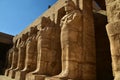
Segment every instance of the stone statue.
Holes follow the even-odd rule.
[[[7,54],[8,56],[8,61],[7,59],[8,62],[7,69],[11,67],[12,59],[13,48],[9,49],[9,50]]]
[[[34,77],[31,79],[35,80],[44,80],[45,76],[49,76],[57,74],[60,72],[60,53],[58,52],[61,52],[57,50],[60,49],[60,42],[58,41],[54,41],[58,39],[55,39],[60,37],[56,36],[56,34],[59,34],[55,26],[55,23],[50,20],[49,18],[43,17],[41,19],[41,24],[40,29],[37,35],[38,42],[37,43],[37,50],[38,54],[37,59],[37,69],[31,73],[29,75],[28,73],[27,80],[30,80],[31,78],[31,75]]]
[[[60,74],[55,76],[46,78],[45,80],[68,80],[66,79],[74,80],[72,79],[76,80],[80,79],[82,72],[80,69],[81,69],[83,61],[82,50],[82,23],[83,25],[82,20],[83,22],[82,17],[82,13],[78,10],[77,10],[75,5],[73,1],[71,0],[66,0],[65,3],[65,8],[66,14],[61,20],[60,27],[61,25],[61,40],[62,56],[62,70]]]
[[[18,39],[14,42],[13,47],[12,60],[11,68],[9,68],[8,72],[8,76],[12,77],[11,74],[12,74],[12,70],[16,68],[17,67],[18,57],[18,48],[20,43],[20,39]]]
[[[9,49],[9,50],[7,54],[7,69],[5,71],[5,75],[8,76],[8,70],[11,68],[12,64],[12,58],[13,52],[13,48]]]
[[[37,63],[37,44],[36,35],[38,30],[36,25],[35,27],[31,27],[30,30],[30,32],[28,34],[28,39],[26,41],[26,51],[25,64],[24,69],[17,72],[15,78],[17,80],[25,80],[26,74],[34,70],[35,70]]]
[[[119,59],[120,55],[120,50],[119,52],[120,48],[120,27],[119,29],[120,25],[120,20],[119,22],[111,23],[107,24],[107,32],[109,37],[110,43],[111,52],[112,62],[112,68],[113,72],[114,80],[120,80],[120,57]]]
[[[114,79],[115,80],[120,80],[120,3],[119,5],[120,1],[118,0],[105,0],[106,2],[107,14],[108,24],[106,25],[107,33],[109,38],[111,51],[112,64],[112,68]]]
[[[19,53],[18,57],[18,61],[17,68],[14,70],[22,70],[23,69],[25,64],[26,50],[26,41],[28,37],[28,33],[24,34],[23,33],[21,40],[20,47],[19,45],[19,50],[18,55]]]
[[[26,41],[28,37],[28,33],[24,34],[22,34],[21,41],[18,48],[18,58],[17,67],[16,68],[12,70],[11,74],[12,78],[15,78],[16,71],[22,70],[24,67],[25,63],[26,49]]]

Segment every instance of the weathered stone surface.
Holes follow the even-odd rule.
[[[13,52],[13,48],[12,48],[10,49],[9,50],[7,54],[8,54],[8,65],[6,70],[5,71],[5,75],[8,76],[9,67],[10,69],[12,65],[11,66],[12,62],[12,58]]]
[[[76,7],[73,1],[71,0],[66,0],[65,3],[66,3],[65,8],[66,14],[61,20],[60,27],[61,25],[61,41],[62,57],[62,70],[60,74],[55,76],[52,76],[59,79],[65,78],[66,79],[72,78],[70,79],[77,79],[81,77],[81,72],[79,70],[81,64],[79,64],[83,62],[82,59],[83,61],[82,50],[82,26],[83,28],[82,23],[83,25],[82,20],[83,22],[82,13],[78,10],[76,10]],[[53,78],[49,78],[47,80],[51,79],[50,80]]]
[[[30,78],[31,76],[32,80],[38,80],[40,78],[41,80],[45,78],[44,77],[46,74],[46,76],[49,75],[54,75],[59,73],[60,71],[60,46],[59,37],[58,35],[60,31],[58,29],[57,31],[57,26],[54,25],[56,24],[52,22],[49,18],[43,17],[41,21],[41,24],[40,29],[37,35],[38,42],[37,43],[37,53],[38,51],[37,59],[37,66],[36,70],[28,74],[27,79],[28,80],[30,80],[29,76]],[[40,75],[45,75],[43,76]],[[56,39],[57,38],[59,39]]]
[[[83,59],[84,63],[83,65],[82,68],[83,66],[82,70],[83,74],[82,72],[83,78],[81,79],[86,80],[96,80],[96,56],[97,52],[96,54],[95,41],[95,33],[94,29],[95,31],[94,26],[93,19],[93,15],[92,11],[93,9],[91,3],[92,5],[92,0],[86,0],[88,1],[84,0],[83,1],[83,51],[84,61]],[[87,66],[88,70],[90,71],[87,73],[86,74],[87,70],[84,69],[84,66]],[[86,65],[90,65],[92,66],[88,66]],[[94,71],[91,71],[92,70]],[[89,77],[90,76],[92,77]]]
[[[119,25],[120,27],[120,21],[116,21],[118,22],[115,22],[107,24],[106,29],[107,27],[107,32],[109,37],[111,49],[111,54],[112,60],[113,74],[115,78],[114,80],[119,80],[120,79],[119,75],[120,77],[120,65],[119,64],[120,60],[119,56],[120,58],[120,52],[119,51],[120,45],[119,40],[120,42],[120,36],[119,38],[120,34],[120,30]]]
[[[6,76],[0,75],[0,80],[15,80],[13,79],[12,79]]]
[[[107,0],[106,0],[107,4],[107,11],[108,21],[111,22],[115,21],[120,20],[120,14],[119,9],[120,11],[120,4],[119,6],[120,2],[120,1],[115,0],[112,2],[107,2]],[[113,0],[109,0],[111,1]]]
[[[11,74],[12,78],[15,78],[16,71],[21,70],[24,68],[25,63],[26,49],[26,41],[28,37],[28,33],[24,34],[23,33],[21,40],[21,41],[18,48],[18,58],[17,67],[11,71]]]
[[[6,75],[11,77],[12,79],[13,75],[12,77],[12,72],[11,71],[17,67],[18,55],[18,51],[19,43],[20,43],[19,39],[15,41],[12,49],[13,49],[12,55],[11,59],[12,57],[12,63],[10,68],[6,70]]]
[[[111,52],[112,62],[112,66],[113,70],[114,80],[120,80],[120,65],[119,64],[120,60],[119,55],[120,57],[119,47],[120,49],[120,42],[119,44],[120,38],[119,39],[120,33],[120,4],[119,6],[120,2],[119,0],[106,0],[107,11],[108,21],[109,22],[106,27],[108,35],[110,42]]]
[[[25,33],[29,35],[27,39],[26,41],[25,39],[24,45],[21,41],[21,47],[18,48],[18,58],[17,67],[10,73],[15,75],[15,80],[66,80],[95,80],[96,78],[96,72],[95,74],[96,66],[95,68],[96,60],[95,49],[94,44],[95,46],[94,35],[94,31],[93,22],[92,17],[93,19],[92,12],[92,0],[88,0],[88,2],[85,2],[81,0],[67,0],[63,0],[59,2],[61,5],[64,1],[66,6],[55,4],[59,7],[58,8],[54,6],[51,10],[51,7],[47,13],[41,16],[43,17],[38,18],[33,24],[29,25],[31,26],[13,39],[15,40],[19,38],[21,38],[22,33],[26,34]],[[82,5],[79,4],[83,4],[81,9],[78,8]],[[28,31],[29,29],[30,27],[30,32]],[[34,24],[34,27],[32,27],[33,25]],[[37,29],[38,27],[39,31]],[[83,3],[78,3],[81,2]],[[86,9],[88,8],[89,10]]]
[[[38,29],[37,31],[37,27],[31,27],[30,31],[28,35],[28,39],[26,40],[26,44],[25,48],[26,46],[26,51],[24,51],[24,54],[26,52],[26,57],[25,55],[23,56],[27,58],[25,59],[26,58],[22,59],[23,58],[22,56],[21,60],[25,60],[25,67],[24,65],[23,67],[23,63],[24,64],[23,62],[22,64],[20,60],[18,67],[20,68],[20,65],[22,65],[22,66],[21,66],[23,70],[20,70],[16,72],[15,80],[16,79],[21,80],[25,80],[26,74],[31,71],[35,70],[37,62],[37,43],[36,36]],[[23,54],[22,52],[21,56]],[[19,57],[21,57],[20,54]]]

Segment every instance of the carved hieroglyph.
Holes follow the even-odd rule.
[[[110,42],[111,54],[112,60],[112,64],[113,72],[114,80],[120,80],[120,0],[106,0],[107,14],[108,18],[108,22],[109,22],[106,27],[108,35]]]
[[[25,60],[25,64],[24,69],[17,72],[16,73],[15,79],[18,80],[25,80],[26,75],[27,73],[32,71],[35,70],[37,62],[37,58],[36,60],[37,54],[37,45],[36,47],[37,43],[36,36],[38,29],[37,31],[37,27],[32,27],[31,26],[30,31],[28,35],[28,39],[26,41],[26,52],[25,50],[26,55]]]
[[[56,80],[61,79],[59,80],[70,79],[81,79],[79,78],[83,75],[80,74],[82,74],[80,69],[82,69],[83,58],[82,53],[82,23],[83,25],[82,20],[83,22],[82,18],[82,14],[78,9],[77,11],[74,3],[72,0],[66,0],[65,3],[66,3],[65,6],[66,15],[61,19],[61,25],[60,23],[61,29],[61,40],[62,56],[62,70],[60,74],[52,77],[53,78],[46,78],[46,80]]]
[[[57,30],[57,26],[56,28],[55,23],[48,18],[44,17],[43,18],[42,16],[41,21],[40,29],[37,35],[37,53],[38,51],[37,60],[37,66],[36,70],[32,72],[27,75],[27,80],[44,80],[44,77],[47,76],[51,76],[59,73],[60,71],[60,51],[57,50],[60,49],[59,35],[57,34],[59,34],[59,30]]]

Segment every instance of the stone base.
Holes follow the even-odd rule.
[[[32,75],[32,79],[30,80],[45,80],[45,77],[47,76],[43,75]]]
[[[8,76],[9,74],[10,69],[6,69],[8,70],[5,70],[5,76]]]
[[[120,80],[120,71],[116,72],[115,73],[114,80]]]
[[[75,79],[68,79],[64,78],[52,77],[46,77],[45,80],[73,80]],[[75,80],[80,80],[81,79],[77,79]]]
[[[14,80],[16,79],[12,79],[6,76],[2,75],[0,75],[0,80]]]
[[[9,77],[14,79],[15,77],[15,71],[14,70],[10,70],[9,73]]]
[[[55,77],[48,77],[44,79],[47,80],[68,80],[66,79],[62,79]]]
[[[25,80],[27,72],[21,71],[17,71],[15,76],[15,80]]]
[[[35,75],[31,73],[29,73],[28,75],[27,73],[26,80],[45,80],[46,75],[36,75],[38,74]]]

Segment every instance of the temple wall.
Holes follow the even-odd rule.
[[[24,30],[21,33],[14,37],[14,41],[13,39],[14,44],[12,50],[13,48],[12,59],[12,64],[6,71],[5,75],[8,76],[17,80],[31,80],[29,79],[38,80],[64,80],[64,78],[70,79],[72,80],[76,79],[81,80],[79,79],[86,80],[96,80],[96,55],[95,50],[96,52],[95,43],[95,36],[93,14],[92,0],[86,0],[88,1],[82,0],[74,0],[73,4],[71,1],[70,5],[74,8],[72,13],[72,11],[71,10],[71,14],[65,14],[64,3],[65,5],[64,0],[59,0],[42,15],[38,18]],[[25,63],[19,63],[21,62],[19,61],[24,59],[20,57],[23,53],[24,52],[25,56],[24,54],[25,59],[24,60]],[[24,65],[22,64],[26,65],[21,70],[20,65]],[[64,31],[64,26],[66,28]],[[74,5],[75,2],[75,7]],[[43,75],[45,76],[40,76]]]
[[[21,37],[21,35],[29,31],[31,26],[32,27],[33,27],[40,24],[41,18],[42,16],[49,17],[50,17],[51,20],[55,21],[55,23],[60,22],[58,21],[57,20],[58,16],[58,12],[62,7],[63,9],[64,4],[63,6],[64,3],[64,0],[59,0],[52,6],[50,6],[52,7],[47,10],[33,22],[25,29],[19,34],[13,38],[16,39],[20,37]],[[81,0],[73,0],[77,6],[79,6],[82,10],[83,6],[82,4],[83,2],[82,0]],[[79,4],[77,4],[77,1],[79,1]],[[60,20],[60,19],[59,18],[59,20]],[[81,2],[82,2],[82,3],[81,3]]]

